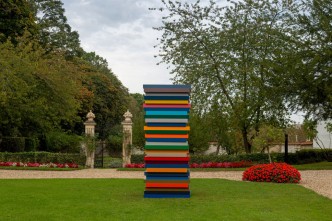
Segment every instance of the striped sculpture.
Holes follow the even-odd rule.
[[[189,101],[189,96],[191,88],[190,85],[143,85],[145,94],[144,98],[145,124],[144,128],[146,141],[145,148],[145,185],[144,198],[190,198],[189,181],[190,177],[189,166],[189,157],[188,134],[190,129],[188,122],[190,106]]]

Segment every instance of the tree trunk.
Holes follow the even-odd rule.
[[[251,147],[252,147],[248,140],[248,132],[246,130],[242,130],[242,135],[243,143],[245,150],[247,154],[251,153]]]

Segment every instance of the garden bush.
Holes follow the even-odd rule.
[[[84,155],[73,153],[61,153],[39,152],[22,152],[14,153],[4,152],[0,152],[0,161],[5,162],[21,162],[25,163],[30,162],[47,163],[51,162],[62,163],[75,163],[81,165],[85,165],[86,158]]]
[[[80,144],[83,139],[82,137],[74,134],[69,134],[62,132],[54,131],[56,132],[51,132],[46,135],[46,143],[47,151],[54,152],[78,153],[80,150]]]
[[[272,163],[268,164],[260,164],[253,166],[249,168],[243,173],[242,180],[246,181],[263,182],[287,183],[297,183],[301,180],[301,176],[297,169],[285,163]]]
[[[122,159],[120,158],[113,158],[109,163],[108,167],[111,168],[122,168]]]
[[[262,153],[254,153],[250,154],[228,155],[204,155],[190,154],[190,163],[194,163],[199,164],[211,162],[239,162],[244,161],[256,163],[260,164],[269,163],[268,154]],[[332,161],[332,150],[308,149],[310,150],[302,150],[295,153],[288,153],[288,164],[301,164],[318,162],[327,161]],[[285,154],[283,153],[271,153],[271,158],[273,162],[284,162],[284,158]],[[131,160],[132,163],[144,163],[144,155],[132,155]]]

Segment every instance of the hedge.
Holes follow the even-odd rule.
[[[190,155],[190,163],[196,163],[201,164],[199,163],[218,162],[230,162],[247,161],[251,161],[255,163],[269,163],[268,154],[262,153],[254,153],[252,154],[230,155],[193,155],[195,154]],[[301,164],[319,162],[326,161],[332,161],[332,149],[325,150],[315,149],[310,149],[306,150],[302,150],[295,153],[288,153],[288,162],[291,164]],[[284,162],[284,153],[272,153],[271,156],[273,162]],[[144,163],[144,155],[131,155],[131,163]]]
[[[73,153],[61,153],[39,152],[19,152],[15,153],[5,152],[0,152],[0,161],[5,162],[26,162],[24,163],[31,162],[46,163],[50,162],[59,163],[75,163],[79,165],[85,165],[86,158],[84,155]]]

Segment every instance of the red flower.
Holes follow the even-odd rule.
[[[253,166],[247,169],[243,174],[242,180],[250,181],[263,182],[289,183],[297,183],[301,180],[301,176],[299,172],[293,167],[285,163],[272,163],[270,164],[262,164]]]

